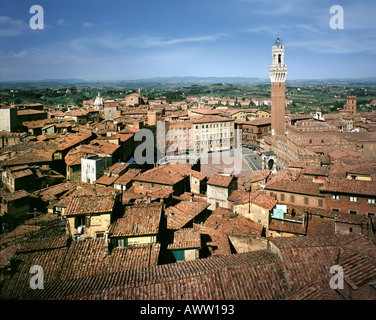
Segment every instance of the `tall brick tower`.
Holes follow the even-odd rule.
[[[347,96],[347,102],[345,106],[344,107],[345,110],[349,112],[349,113],[353,115],[356,114],[357,110],[356,111],[357,105],[357,97],[355,96]]]
[[[284,137],[285,133],[285,81],[287,73],[287,67],[284,63],[284,47],[281,41],[278,36],[272,48],[272,56],[273,62],[269,69],[269,73],[271,81],[271,129],[272,137],[275,138],[279,135]]]

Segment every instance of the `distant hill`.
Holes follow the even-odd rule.
[[[4,81],[0,82],[1,89],[41,89],[65,88],[69,87],[80,88],[116,89],[129,90],[141,88],[142,89],[161,89],[159,90],[175,89],[195,84],[199,85],[203,85],[223,83],[237,85],[245,85],[270,84],[269,78],[243,77],[204,77],[186,76],[184,77],[157,77],[145,79],[104,81],[106,80],[94,80],[90,81],[81,79],[50,79],[30,81]],[[285,81],[287,85],[311,85],[315,86],[320,85],[376,85],[376,77],[360,78],[354,79],[350,78],[338,79],[294,79]]]

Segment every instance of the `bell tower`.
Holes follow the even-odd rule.
[[[277,38],[272,48],[272,64],[269,69],[269,74],[271,82],[271,130],[272,138],[276,138],[278,135],[283,136],[285,135],[285,81],[287,73],[287,67],[284,63],[284,47],[277,34]]]

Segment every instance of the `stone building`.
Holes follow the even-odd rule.
[[[92,155],[81,159],[81,181],[84,182],[91,183],[95,183],[96,180],[102,176],[105,169],[111,166],[112,162],[112,157],[108,156]]]
[[[0,131],[5,130],[9,132],[15,132],[18,126],[17,111],[16,107],[7,106],[4,106],[0,107]]]
[[[214,210],[219,207],[228,208],[229,204],[228,199],[231,193],[231,191],[236,189],[237,185],[237,178],[233,176],[224,176],[217,174],[210,176],[207,182],[207,201],[210,205],[209,209]]]

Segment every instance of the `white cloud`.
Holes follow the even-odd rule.
[[[56,25],[61,26],[70,26],[70,25],[69,23],[65,21],[66,20],[62,18],[58,20],[55,22]]]
[[[29,28],[28,24],[21,20],[16,20],[10,17],[6,16],[0,16],[0,37],[10,37],[24,35]]]
[[[82,27],[87,28],[93,28],[94,26],[94,24],[89,22],[84,22],[83,24],[82,22]]]

